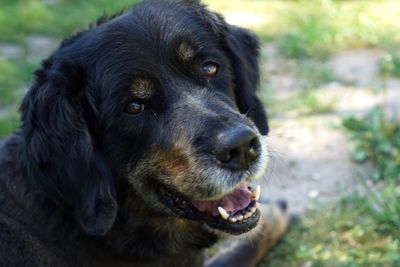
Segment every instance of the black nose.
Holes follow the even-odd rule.
[[[234,170],[238,170],[243,169],[247,167],[259,157],[260,153],[261,147],[259,139],[255,133],[250,128],[241,126],[232,128],[218,135],[216,140],[215,153],[216,158],[220,163],[224,167]]]

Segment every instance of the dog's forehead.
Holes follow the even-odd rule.
[[[145,80],[129,80],[141,74],[150,76],[150,81],[158,81],[164,79],[166,74],[175,75],[179,78],[183,69],[187,70],[199,61],[195,61],[210,53],[222,55],[221,46],[220,37],[207,27],[202,20],[193,13],[175,9],[174,5],[168,6],[168,10],[162,10],[156,6],[139,6],[104,24],[99,27],[97,36],[103,36],[96,39],[100,40],[102,47],[112,50],[112,53],[105,53],[97,59],[104,66],[111,66],[103,71],[110,73],[117,73],[131,84],[130,92],[137,98],[150,98],[159,87]]]
[[[139,5],[126,14],[125,18],[125,22],[131,25],[131,33],[136,40],[136,45],[145,45],[145,48],[152,49],[156,52],[161,52],[166,50],[171,47],[183,61],[187,61],[194,57],[195,53],[198,48],[213,44],[216,39],[215,33],[208,28],[199,16],[192,9],[184,8],[176,3],[164,6],[162,1],[157,1],[151,5],[144,3]],[[199,5],[195,8],[201,8]]]

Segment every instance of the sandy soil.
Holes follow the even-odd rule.
[[[302,117],[290,116],[279,116],[279,118],[269,118],[272,122],[278,125],[273,128],[270,135],[267,139],[271,152],[269,168],[265,176],[262,197],[269,200],[286,199],[289,204],[289,211],[295,213],[303,213],[309,205],[315,201],[332,201],[343,195],[357,190],[362,192],[370,169],[367,165],[362,166],[353,162],[350,157],[350,149],[351,145],[341,130],[333,128],[333,124],[338,125],[342,116],[351,114],[356,115],[364,114],[372,107],[382,102],[383,98],[382,94],[374,92],[369,88],[376,88],[382,84],[382,80],[379,76],[377,64],[384,54],[381,50],[360,50],[358,51],[346,51],[333,56],[326,64],[340,78],[340,82],[323,85],[319,91],[322,100],[326,98],[336,98],[336,103],[333,112],[325,115],[318,115]],[[264,68],[265,74],[273,88],[283,88],[275,95],[279,100],[279,94],[285,94],[289,90],[296,90],[296,78],[287,73],[291,62],[275,56],[273,47],[269,46],[263,50],[268,60]],[[392,78],[388,83],[388,108],[390,116],[400,114],[400,81]]]

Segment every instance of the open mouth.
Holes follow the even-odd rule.
[[[179,193],[164,186],[160,186],[160,192],[159,196],[161,201],[170,209],[180,217],[193,220],[203,221],[213,228],[232,234],[238,235],[249,231],[257,226],[260,216],[260,212],[258,206],[258,202],[260,195],[260,185],[253,189],[248,185],[246,181],[242,181],[236,188],[219,199],[211,200],[191,200]]]

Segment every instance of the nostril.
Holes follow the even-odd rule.
[[[232,149],[230,150],[224,150],[216,155],[218,160],[222,163],[228,163],[232,161],[233,161],[240,156],[240,151],[236,149]]]
[[[231,151],[226,151],[228,152],[224,152],[217,155],[217,159],[222,163],[226,163],[229,162],[232,158]]]
[[[259,156],[261,148],[261,145],[259,139],[256,137],[249,142],[248,151],[249,155],[251,158],[255,158]]]
[[[255,160],[259,156],[260,152],[260,144],[259,140],[255,134],[252,130],[246,127],[238,127],[222,133],[217,136],[217,142],[215,148],[215,154],[216,158],[222,166],[233,170],[237,170],[242,169],[246,167]]]

